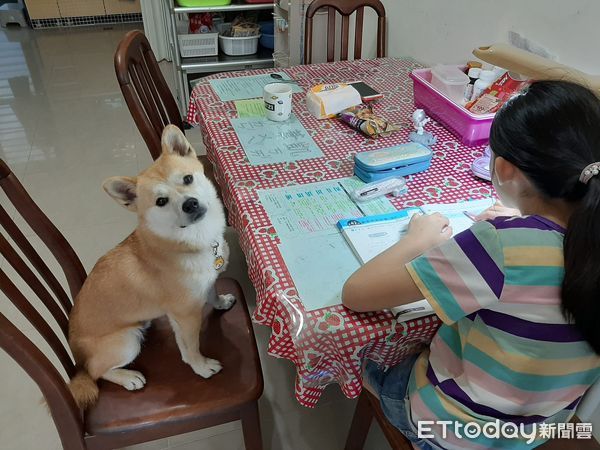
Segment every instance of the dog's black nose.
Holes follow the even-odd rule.
[[[195,198],[188,198],[183,202],[182,206],[182,210],[187,214],[195,214],[200,209],[200,205],[197,199]]]

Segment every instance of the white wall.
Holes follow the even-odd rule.
[[[388,0],[382,0],[386,8],[388,19],[388,56],[410,56],[426,64],[463,62],[469,59],[473,48],[497,42],[508,42],[508,31],[516,31],[555,54],[560,62],[590,73],[600,74],[600,53],[598,49],[600,42],[600,1],[595,0]]]

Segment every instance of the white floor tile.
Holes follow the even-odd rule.
[[[216,435],[197,441],[193,441],[179,445],[169,446],[170,450],[245,450],[243,436],[241,430],[233,430],[235,431]]]
[[[187,444],[204,440],[214,436],[225,434],[237,434],[237,431],[242,429],[240,420],[231,422],[200,430],[180,435],[169,437],[168,442],[170,448],[178,447]]]
[[[318,449],[341,449],[344,445],[354,409],[355,402],[351,400],[345,400],[325,406],[321,405],[314,409],[307,409],[275,414],[274,421],[263,420],[263,437],[266,450],[295,450]]]
[[[106,224],[129,219],[134,214],[117,205],[102,189],[103,181],[112,176],[135,176],[138,172],[137,162],[131,162],[124,163],[112,162],[103,164],[83,165],[63,171],[41,172],[27,174],[24,179],[23,184],[38,206],[43,210],[59,229],[67,229],[74,226],[87,227],[97,224]]]
[[[129,446],[120,450],[168,450],[168,439],[164,438],[166,439],[161,439],[153,441],[146,443]]]

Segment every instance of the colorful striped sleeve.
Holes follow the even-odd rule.
[[[442,321],[449,325],[474,312],[490,306],[499,300],[504,284],[504,256],[496,228],[490,222],[478,222],[469,229],[455,236],[454,238],[418,257],[406,265],[410,275]]]

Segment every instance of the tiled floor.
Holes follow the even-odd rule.
[[[148,151],[132,121],[115,80],[112,57],[118,41],[128,27],[116,26],[111,29],[102,28],[36,31],[15,29],[0,32],[0,157],[8,163],[34,199],[56,224],[75,248],[88,271],[99,257],[125,237],[135,227],[135,217],[115,204],[100,188],[103,179],[115,175],[133,175],[151,163]],[[260,404],[265,449],[330,450],[342,448],[355,402],[344,398],[333,385],[315,410],[309,410],[298,405],[293,396],[294,372],[290,362],[267,357],[266,350],[269,329],[256,326],[256,331],[263,364],[265,391]],[[61,447],[51,419],[44,407],[40,405],[41,394],[35,385],[7,355],[0,351],[0,450],[55,450]],[[244,448],[239,422],[134,447],[149,450],[173,449],[232,450]],[[233,246],[231,272],[244,286],[249,303],[253,302],[252,289],[247,279],[243,256],[235,246],[235,234],[231,231],[228,238]],[[382,450],[389,447],[375,425],[365,448]],[[3,297],[0,302],[0,311],[18,323],[24,322]],[[195,129],[188,133],[197,150],[201,152],[201,138]],[[28,325],[24,330],[36,343],[41,340]],[[0,265],[11,277],[15,275],[0,258]],[[2,205],[7,205],[6,198],[0,194]]]

